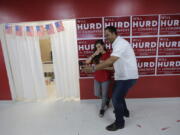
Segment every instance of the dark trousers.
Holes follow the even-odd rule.
[[[114,85],[113,88],[112,101],[114,108],[115,113],[116,121],[115,121],[117,125],[121,125],[124,124],[124,117],[123,119],[124,114],[128,111],[125,99],[126,94],[127,94],[129,89],[136,83],[137,79],[132,79],[128,80],[116,80]]]

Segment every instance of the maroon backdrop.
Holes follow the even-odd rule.
[[[149,14],[169,14],[180,13],[180,7],[179,9],[180,1],[178,0],[153,0],[149,1],[145,0],[135,0],[131,1],[123,0],[113,0],[109,1],[99,0],[94,0],[88,1],[80,0],[76,1],[72,0],[50,0],[52,1],[46,0],[20,0],[16,1],[6,0],[1,0],[0,9],[0,23],[15,22],[33,21],[62,19],[75,18],[91,17],[114,16],[144,15]],[[177,83],[180,82],[180,76],[160,76],[152,77],[144,77],[140,79],[134,89],[129,93],[128,97],[180,97],[180,85]],[[83,91],[81,93],[81,98],[94,98],[92,94],[92,79],[84,79],[80,81],[80,86]],[[0,89],[0,99],[10,99],[10,92],[6,72],[0,76],[0,78],[2,83]],[[160,55],[165,52],[169,53],[169,50],[163,47],[163,51],[159,51]],[[169,37],[160,39],[160,41],[165,42],[172,39]],[[128,23],[123,25],[126,29],[125,34],[128,34]],[[0,67],[1,73],[5,72],[4,64]],[[4,59],[3,55],[0,55],[1,64]],[[142,42],[144,39],[138,41],[134,38],[133,42]],[[138,47],[138,53],[143,53]],[[153,42],[156,42],[152,39],[147,39]],[[106,21],[110,21],[107,17]],[[158,60],[161,61],[167,61],[165,60]],[[166,34],[163,31],[162,34]],[[153,51],[153,46],[151,48]],[[126,18],[123,19],[126,20]],[[86,85],[89,84],[89,86]]]

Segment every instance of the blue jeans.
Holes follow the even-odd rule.
[[[99,82],[96,80],[94,80],[94,95],[102,99],[101,109],[105,109],[106,103],[109,99],[108,94],[110,82],[109,80],[104,82]]]
[[[125,101],[125,97],[128,92],[129,89],[136,83],[137,79],[132,79],[128,80],[116,80],[114,85],[113,88],[112,101],[114,108],[116,120],[115,122],[117,125],[121,125],[124,124],[124,119],[123,117],[126,111],[128,111],[127,106]]]

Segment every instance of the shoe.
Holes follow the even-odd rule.
[[[124,128],[124,124],[123,124],[119,126],[114,122],[115,123],[113,123],[105,128],[107,129],[105,130],[111,131],[115,131],[119,129],[123,129]]]
[[[128,110],[126,110],[124,114],[125,117],[129,118],[130,116],[130,114]],[[113,110],[113,113],[115,113],[115,110]]]
[[[99,117],[103,117],[105,112],[104,108],[103,110],[102,108],[99,112]]]

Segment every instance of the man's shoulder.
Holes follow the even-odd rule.
[[[125,39],[121,37],[122,38],[119,38],[118,42],[121,43],[125,43],[123,44],[129,45],[130,44],[129,41],[128,41]]]
[[[128,41],[123,38],[121,38],[121,40],[120,38],[115,46],[115,48],[120,48],[129,46],[130,44]]]
[[[113,49],[116,49],[114,50],[125,48],[131,44],[126,40],[123,38],[119,36],[118,36],[114,44],[113,45]]]

